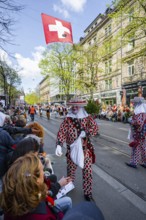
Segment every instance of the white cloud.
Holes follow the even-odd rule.
[[[20,54],[15,54],[15,64],[13,63],[12,62],[10,58],[5,51],[1,50],[0,51],[0,60],[5,61],[8,65],[16,70],[21,78],[22,84],[20,87],[23,87],[25,92],[33,91],[41,80],[42,80],[43,76],[40,74],[40,70],[38,66],[39,63],[42,57],[42,53],[44,52],[45,48],[41,46],[39,46],[34,48],[34,52],[32,52],[32,58],[24,57]]]
[[[83,11],[84,5],[85,5],[87,0],[61,0],[62,4],[66,7],[73,11],[78,12]]]
[[[28,92],[30,89],[31,91],[35,89],[37,85],[41,80],[43,78],[41,74],[40,75],[40,70],[38,66],[39,63],[42,57],[42,52],[46,49],[40,46],[35,48],[35,52],[32,53],[32,60],[31,58],[23,57],[23,56],[19,54],[15,54],[15,57],[17,61],[17,69],[20,69],[19,74],[21,77],[22,81],[22,85],[24,89],[25,92]]]
[[[67,10],[63,8],[58,5],[54,4],[53,7],[53,8],[55,12],[60,12],[58,13],[63,14],[64,17],[67,18],[69,17],[69,14]]]
[[[12,64],[11,60],[9,59],[8,55],[4,50],[0,49],[0,60],[5,62],[9,65],[11,66]]]
[[[53,5],[53,9],[54,11],[59,13],[63,15],[66,18],[70,17],[69,14],[68,10],[70,11],[79,12],[83,11],[84,5],[86,4],[87,0],[60,0],[60,4],[55,4]]]

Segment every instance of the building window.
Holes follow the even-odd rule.
[[[119,85],[119,80],[117,76],[116,78],[116,87],[120,86]]]
[[[96,41],[96,37],[95,36],[93,40],[95,44]]]
[[[129,41],[128,46],[128,51],[132,50],[135,46],[135,39],[131,38]]]
[[[107,53],[111,53],[112,47],[110,40],[109,42],[105,43],[105,52]]]
[[[134,75],[134,62],[132,61],[128,63],[128,75],[130,76]]]
[[[106,61],[105,64],[105,74],[110,74],[112,71],[112,60],[110,59]]]
[[[112,89],[112,79],[107,79],[109,80],[105,80],[105,89],[108,90]]]
[[[105,28],[105,37],[109,36],[111,33],[111,24],[109,25]]]
[[[129,11],[128,18],[129,16],[129,21],[130,23],[133,19],[134,13],[134,9],[132,9]]]

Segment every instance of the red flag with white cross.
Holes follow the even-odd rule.
[[[72,32],[71,23],[48,15],[41,13],[42,19],[44,31],[45,36],[46,44],[54,42],[58,42],[73,43]]]

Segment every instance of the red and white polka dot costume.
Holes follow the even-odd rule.
[[[129,145],[131,148],[131,154],[130,163],[127,163],[125,164],[133,168],[137,168],[138,163],[139,164],[145,168],[146,168],[146,141],[145,137],[146,131],[146,100],[144,99],[145,98],[140,96],[138,97],[133,97],[135,98],[130,101],[133,103],[134,107],[134,113],[130,121],[131,129],[131,131],[128,136],[131,141]]]
[[[146,122],[146,113],[139,113],[141,114],[133,115],[131,123],[132,128],[133,132],[133,140],[137,142],[137,146],[136,147],[132,147],[132,149],[130,163],[137,165],[138,163],[145,164],[146,164],[146,143],[145,136],[144,125]]]
[[[89,144],[89,137],[92,136],[96,135],[98,131],[98,127],[97,124],[92,117],[93,116],[87,115],[87,117],[82,118],[78,118],[66,117],[60,126],[60,128],[57,135],[57,145],[63,146],[63,143],[67,142],[66,143],[67,147],[67,151],[66,155],[67,159],[67,176],[70,176],[74,181],[75,177],[75,172],[77,168],[77,165],[71,160],[70,155],[70,146],[78,137],[82,129],[83,130],[84,130],[86,134],[86,137],[82,139],[82,145],[84,153],[84,167],[82,171],[83,177],[83,185],[84,195],[92,195],[92,157],[91,150]]]

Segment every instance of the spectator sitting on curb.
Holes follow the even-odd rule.
[[[55,208],[54,206],[55,211],[63,212],[64,213],[69,209],[72,207],[72,202],[70,197],[66,196],[63,197],[59,199],[56,199],[56,196],[62,186],[64,186],[71,181],[71,179],[67,177],[62,177],[58,182],[57,180],[57,176],[53,174],[52,173],[51,168],[52,170],[52,167],[48,167],[48,164],[46,164],[46,160],[44,158],[43,162],[44,170],[44,180],[48,187],[49,194],[53,200],[54,204],[55,202]],[[13,154],[10,163],[13,164],[16,159],[26,154],[31,152],[35,153],[35,155],[39,156],[40,144],[41,144],[40,139],[40,138],[34,135],[32,136],[27,136],[21,141],[17,144],[16,149]],[[48,176],[48,168],[50,172]]]
[[[3,179],[3,187],[2,192],[0,195],[0,206],[4,212],[4,219],[7,220],[35,220],[33,219],[40,220],[49,219],[56,220],[58,219],[57,215],[56,215],[48,204],[47,200],[48,196],[47,194],[48,192],[47,186],[44,182],[44,175],[43,166],[39,158],[33,153],[30,153],[18,158],[11,166],[5,175]]]

